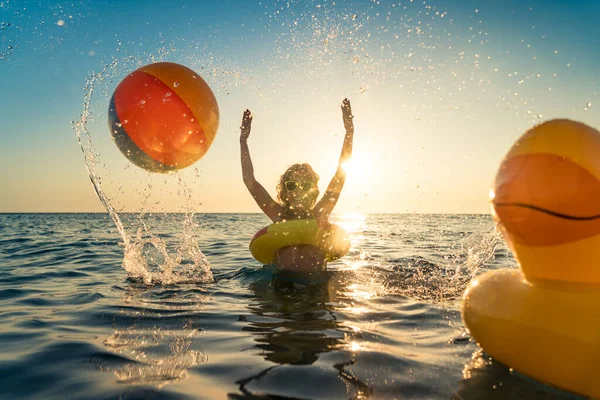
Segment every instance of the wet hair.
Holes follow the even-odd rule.
[[[277,199],[284,209],[284,218],[293,217],[294,211],[290,209],[290,205],[287,199],[287,190],[285,187],[285,182],[290,180],[292,174],[296,172],[301,172],[309,176],[311,180],[318,184],[319,176],[308,163],[303,163],[301,164],[294,164],[289,167],[280,178],[280,179],[277,185]],[[317,190],[312,203],[310,206],[311,210],[315,204],[319,194],[318,189]]]

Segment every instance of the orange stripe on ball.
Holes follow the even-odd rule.
[[[114,96],[115,110],[125,130],[135,144],[145,153],[157,161],[168,165],[175,166],[179,169],[189,166],[202,157],[208,149],[208,144],[203,129],[184,101],[165,84],[155,77],[139,70],[134,72],[124,79],[117,88]]]
[[[192,70],[182,65],[168,62],[161,62],[144,66],[139,70],[149,74],[157,78],[166,85],[184,101],[195,117],[203,128],[209,147],[214,139],[218,129],[219,121],[219,113],[218,104],[214,95],[208,84],[197,74]]]

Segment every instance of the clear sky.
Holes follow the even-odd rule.
[[[600,2],[596,0],[542,0],[330,1],[221,0],[217,1],[107,1],[60,2],[0,0],[0,168],[0,212],[75,212],[104,210],[90,183],[72,123],[81,117],[87,78],[114,62],[94,89],[91,105],[94,120],[88,123],[103,189],[117,209],[130,211],[191,209],[201,212],[259,212],[242,182],[239,158],[239,125],[244,108],[252,109],[255,117],[249,143],[258,180],[273,193],[278,177],[292,162],[310,162],[320,175],[322,191],[335,171],[344,133],[339,105],[345,96],[351,100],[355,118],[354,162],[337,211],[358,212],[488,212],[488,192],[500,161],[514,141],[534,123],[553,118],[574,118],[600,129]],[[106,121],[108,101],[118,82],[134,69],[153,60],[175,61],[195,69],[211,86],[219,102],[222,119],[218,135],[206,157],[177,175],[152,175],[130,165],[111,141]]]

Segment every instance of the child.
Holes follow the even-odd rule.
[[[275,223],[295,219],[313,219],[327,221],[337,202],[345,181],[346,175],[343,165],[351,159],[354,130],[350,103],[348,99],[343,99],[342,107],[343,120],[346,132],[337,170],[321,200],[317,201],[319,191],[317,186],[319,177],[309,164],[295,164],[288,168],[281,177],[277,189],[278,193],[277,198],[279,202],[275,202],[261,184],[256,181],[250,156],[247,142],[251,129],[252,116],[250,111],[246,110],[243,115],[240,138],[242,171],[244,182],[246,186],[263,212]],[[326,269],[325,253],[315,245],[294,245],[281,248],[277,251],[275,259],[277,268],[298,271],[321,271]]]

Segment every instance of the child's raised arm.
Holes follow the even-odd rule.
[[[317,218],[326,221],[329,217],[338,200],[346,178],[346,172],[343,165],[350,160],[352,152],[354,128],[353,123],[353,117],[349,100],[344,98],[341,108],[343,116],[344,125],[346,132],[337,170],[326,191],[320,201],[314,206],[314,211]]]
[[[254,177],[254,171],[247,142],[251,130],[252,116],[250,111],[246,110],[243,115],[240,138],[241,154],[241,160],[243,179],[246,186],[256,202],[264,213],[274,222],[278,221],[283,212],[283,208],[273,200],[266,190]]]

